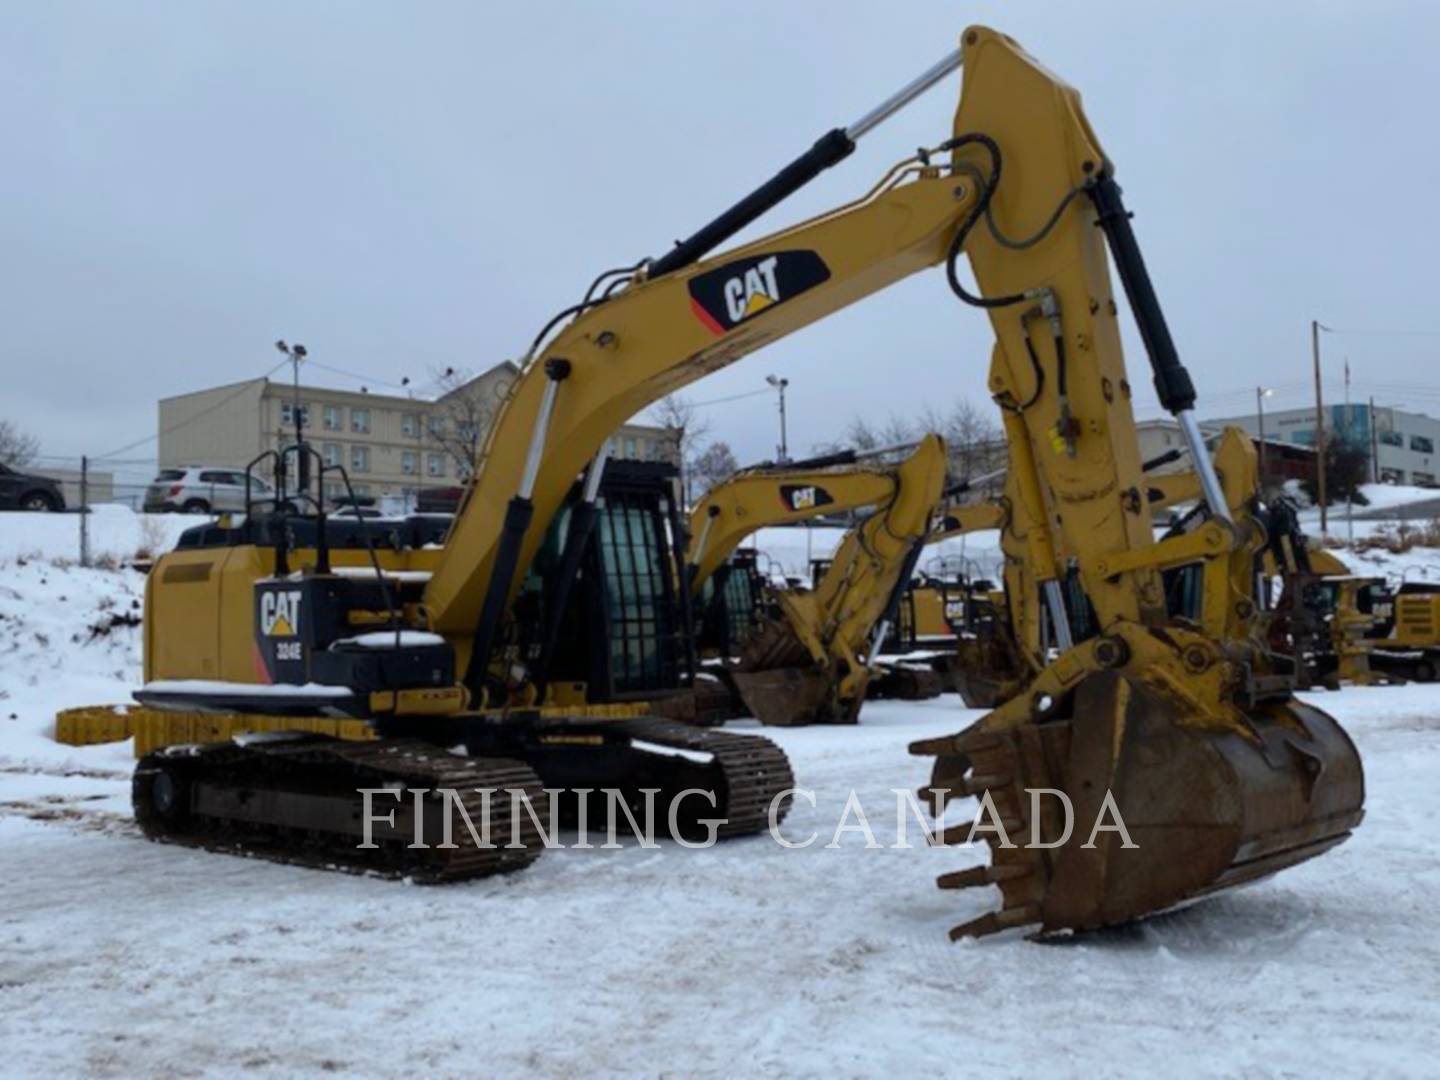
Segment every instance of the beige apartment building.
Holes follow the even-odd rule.
[[[419,488],[459,485],[465,478],[505,395],[519,370],[505,361],[435,400],[301,385],[298,391],[301,425],[305,438],[323,454],[326,463],[343,465],[358,496],[410,496]],[[212,465],[242,468],[264,452],[294,443],[296,387],[292,384],[260,378],[163,399],[159,403],[159,467]],[[625,424],[611,440],[611,455],[636,460],[676,460],[675,434],[664,427]],[[326,495],[332,499],[344,493],[338,477],[326,481]],[[268,463],[261,472],[271,475]]]

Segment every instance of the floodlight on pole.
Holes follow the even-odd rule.
[[[766,382],[777,390],[780,422],[780,441],[778,453],[778,459],[781,464],[788,461],[788,448],[786,424],[786,410],[785,393],[790,380],[772,375],[766,375]]]

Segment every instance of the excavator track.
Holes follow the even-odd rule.
[[[423,741],[394,739],[359,743],[314,736],[284,737],[202,745],[174,745],[147,755],[137,764],[131,789],[136,819],[149,839],[297,865],[430,883],[451,882],[518,870],[535,861],[544,849],[536,821],[508,793],[525,791],[535,816],[544,823],[547,805],[538,776],[523,763],[507,759],[460,757]],[[372,848],[363,848],[363,788],[397,790],[400,797],[373,796]],[[489,804],[490,842],[476,844],[460,811],[481,831],[487,796],[476,789],[495,789]],[[450,817],[452,847],[441,847],[445,817]],[[416,789],[428,790],[418,803],[421,821],[416,823]],[[442,789],[453,789],[460,806],[438,793]],[[413,847],[417,828],[427,847]],[[382,820],[393,809],[394,826]]]
[[[717,803],[714,816],[726,820],[716,831],[722,839],[760,832],[769,826],[771,803],[795,784],[792,768],[783,750],[767,738],[696,727],[669,720],[649,717],[617,722],[612,729],[642,743],[710,756],[710,763],[704,770],[706,780],[713,784]],[[777,822],[783,820],[791,807],[792,797],[786,794],[777,809]]]

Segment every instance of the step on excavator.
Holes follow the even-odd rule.
[[[538,333],[490,431],[461,508],[425,580],[385,573],[337,574],[318,537],[314,564],[282,560],[287,539],[211,552],[204,566],[156,565],[160,589],[203,583],[229,557],[256,561],[251,594],[196,588],[194,602],[146,623],[147,647],[162,654],[186,635],[212,643],[224,669],[146,686],[141,702],[245,723],[260,711],[302,730],[308,720],[345,717],[378,737],[365,746],[329,735],[175,748],[142,758],[135,776],[135,812],[152,836],[332,857],[445,880],[495,870],[494,853],[478,847],[411,852],[403,827],[366,853],[352,844],[358,784],[392,790],[432,828],[428,793],[442,784],[583,787],[617,769],[644,786],[708,785],[730,830],[748,832],[790,779],[784,757],[765,739],[691,728],[685,756],[652,754],[646,722],[543,714],[547,633],[532,644],[510,632],[526,573],[577,477],[594,480],[608,435],[652,401],[914,273],[941,265],[955,297],[989,315],[995,340],[988,385],[1002,412],[1018,489],[1039,527],[1030,531],[1029,562],[1055,630],[1058,653],[1020,694],[963,731],[911,747],[935,762],[930,791],[937,814],[952,800],[987,793],[1014,833],[1059,839],[1052,803],[1032,822],[1026,787],[1065,791],[1082,823],[1107,804],[1123,815],[1135,847],[1106,832],[1092,845],[993,847],[993,865],[947,874],[941,886],[999,885],[1003,907],[956,929],[966,935],[1012,927],[1079,930],[1137,918],[1301,862],[1343,841],[1362,818],[1363,778],[1356,749],[1334,719],[1293,699],[1288,678],[1272,677],[1249,630],[1255,617],[1252,524],[1227,505],[1194,417],[1195,391],[1167,329],[1114,174],[1074,91],[1002,34],[979,26],[964,31],[959,48],[846,128],[835,128],[759,188],[663,255],[607,271]],[[962,66],[962,91],[951,135],[899,162],[859,200],[713,256],[713,250],[849,153],[888,116]],[[1157,543],[1153,534],[1107,262],[1107,246],[1142,334],[1161,404],[1177,418],[1193,457],[1210,518],[1189,535]],[[1195,618],[1171,618],[1161,573],[1189,566],[1203,581]],[[565,549],[594,514],[570,505]],[[622,645],[643,660],[644,640]],[[966,256],[978,285],[961,277]]]

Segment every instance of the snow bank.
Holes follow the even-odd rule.
[[[212,520],[204,516],[172,514],[141,514],[119,504],[95,506],[87,517],[92,557],[96,560],[128,560],[144,549],[156,554],[171,549],[185,528]],[[78,513],[48,514],[0,511],[0,562],[18,558],[34,558],[79,561],[81,517]]]

